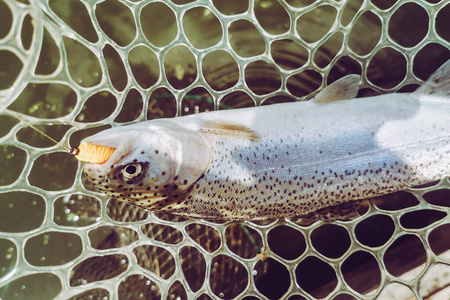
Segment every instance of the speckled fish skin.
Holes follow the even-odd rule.
[[[391,94],[374,97],[332,101],[333,88],[320,94],[312,101],[283,104],[227,111],[210,112],[171,119],[154,120],[106,130],[86,139],[88,143],[118,148],[105,164],[86,164],[85,173],[97,189],[121,200],[152,210],[160,210],[190,217],[237,220],[253,220],[306,215],[319,209],[350,201],[378,196],[434,181],[450,176],[450,62],[446,62],[417,92],[409,94]],[[351,89],[345,81],[335,84],[334,89],[349,95]],[[133,171],[138,174],[128,176]]]

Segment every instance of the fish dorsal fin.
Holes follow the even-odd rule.
[[[353,75],[349,75],[342,78],[338,80],[330,85],[326,87],[314,97],[311,101],[315,103],[328,103],[341,100],[346,100],[355,98],[358,92],[359,88],[359,84],[360,76],[355,74]]]
[[[423,93],[430,94],[438,96],[450,96],[450,59],[439,68],[439,69],[435,71],[425,83],[416,90],[416,93]]]
[[[253,141],[259,141],[260,139],[259,135],[254,131],[241,124],[223,120],[212,120],[207,121],[203,121],[200,127],[200,131],[204,133],[219,135],[226,135],[234,137],[247,139]]]

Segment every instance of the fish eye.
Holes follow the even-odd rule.
[[[130,164],[126,166],[126,167],[122,169],[123,176],[127,179],[131,179],[137,176],[141,173],[142,168],[140,164]]]

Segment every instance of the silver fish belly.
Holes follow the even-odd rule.
[[[105,192],[119,199],[148,209],[165,211],[190,217],[241,220],[254,220],[305,215],[320,209],[349,201],[368,198],[402,190],[450,176],[450,73],[450,63],[446,62],[417,92],[409,94],[395,94],[348,100],[344,100],[355,93],[355,77],[343,80],[327,88],[311,101],[237,110],[205,113],[172,119],[156,120],[110,129],[86,139],[88,143],[117,148],[105,164],[87,164],[84,172],[95,185],[97,190]]]

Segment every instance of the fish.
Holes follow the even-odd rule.
[[[264,220],[307,215],[326,208],[354,201],[376,197],[450,177],[450,59],[430,76],[431,77],[413,93],[395,93],[363,98],[356,98],[359,89],[360,75],[349,75],[324,88],[312,100],[224,111],[214,111],[168,119],[156,119],[108,129],[86,138],[81,143],[114,149],[103,163],[87,163],[84,167],[84,174],[95,190],[144,209],[165,212],[192,218],[230,220]]]

